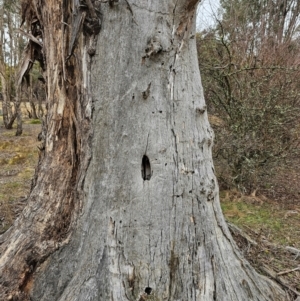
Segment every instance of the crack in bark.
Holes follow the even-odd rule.
[[[215,267],[214,256],[211,256],[211,263],[213,274],[214,287],[213,294],[213,300],[215,301],[217,300],[216,289],[216,274]]]

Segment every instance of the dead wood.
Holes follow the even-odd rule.
[[[293,288],[285,281],[282,278],[278,277],[278,273],[277,275],[273,270],[268,267],[264,265],[261,268],[268,276],[277,282],[284,287],[292,292],[298,296],[300,296],[300,292],[299,292]]]
[[[228,222],[227,223],[227,224],[230,230],[237,235],[239,235],[243,237],[245,239],[250,243],[251,243],[251,244],[256,246],[257,245],[257,241],[256,243],[253,239],[251,239],[249,235],[248,235],[241,229],[235,225]]]
[[[277,272],[277,276],[278,276],[290,273],[295,271],[300,270],[300,267],[299,266],[293,269],[288,270],[278,273]]]

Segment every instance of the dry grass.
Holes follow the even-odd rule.
[[[291,204],[280,203],[279,201],[272,200],[264,196],[246,196],[236,191],[224,191],[220,193],[221,199],[221,206],[227,220],[233,223],[244,230],[250,229],[266,237],[270,241],[277,244],[293,246],[300,249],[300,203],[295,203],[291,208]]]
[[[236,233],[233,235],[240,249],[249,262],[258,270],[265,275],[265,266],[275,274],[285,271],[291,271],[283,275],[277,278],[291,288],[300,292],[300,270],[293,271],[296,267],[300,266],[300,255],[292,254],[286,250],[287,246],[293,247],[300,250],[300,204],[293,201],[293,206],[289,203],[283,203],[278,200],[273,200],[261,195],[261,196],[250,195],[246,196],[237,191],[222,191],[220,194],[221,206],[226,219],[233,224],[237,226],[258,245],[254,245]],[[295,296],[291,291],[290,292],[293,299]]]

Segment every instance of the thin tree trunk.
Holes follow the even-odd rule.
[[[44,116],[44,111],[42,103],[42,100],[40,98],[36,98],[38,102],[38,118],[42,119]]]
[[[5,60],[4,54],[6,50],[5,47],[6,43],[5,42],[5,34],[8,35],[4,31],[5,26],[4,25],[4,20],[5,16],[4,9],[4,3],[2,3],[0,9],[0,77],[2,90],[2,94],[3,100],[2,99],[3,122],[6,129],[12,129],[16,116],[15,112],[12,112],[11,101],[11,79],[7,79],[7,69],[6,71],[7,66]],[[9,14],[6,14],[7,20],[7,24],[9,28],[9,32],[10,34],[11,26],[10,21]],[[10,44],[10,48],[12,52],[12,44]],[[12,73],[11,71],[10,69],[10,73]],[[9,75],[12,76],[12,74]]]
[[[0,75],[1,79],[2,93],[2,105],[3,117],[3,121],[6,128],[7,126],[8,122],[9,124],[8,106],[10,102],[7,100],[6,85],[6,80],[4,76],[1,74],[4,72],[1,72]]]
[[[32,84],[33,86],[32,76],[28,75],[30,76],[29,81],[28,91],[29,101],[31,109],[31,118],[35,119],[39,119],[38,118],[36,110],[36,106],[33,99],[34,95],[33,96],[33,91]]]
[[[13,227],[0,238],[0,296],[1,300],[73,300],[132,300],[208,301],[245,300],[286,300],[284,293],[277,285],[256,273],[240,255],[223,218],[219,203],[217,182],[214,173],[211,156],[213,134],[208,121],[199,74],[194,36],[196,1],[181,0],[173,1],[120,0],[101,4],[103,24],[96,46],[95,40],[99,27],[99,2],[87,1],[86,7],[76,8],[77,1],[46,1],[42,7],[36,2],[38,10],[34,12],[44,30],[43,52],[47,60],[45,74],[48,89],[45,149],[42,153],[28,205]]]
[[[34,102],[33,99],[30,99],[31,114],[31,118],[35,119],[39,119],[38,118],[36,111],[36,107]]]
[[[21,135],[23,131],[22,124],[22,119],[21,102],[21,97],[20,93],[21,91],[21,87],[17,87],[16,90],[15,108],[17,119],[17,123],[16,136],[20,136]]]
[[[10,100],[10,96],[8,92],[6,78],[1,74],[3,74],[2,70],[4,70],[1,68],[0,74],[2,90],[2,97],[3,97],[2,101],[3,121],[4,125],[6,129],[12,129],[13,125],[14,122],[16,118],[16,114],[12,112]]]

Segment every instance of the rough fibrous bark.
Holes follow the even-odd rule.
[[[197,1],[179,0],[148,1],[144,0],[94,1],[46,1],[42,2],[32,0],[24,10],[28,19],[32,22],[34,36],[40,31],[43,43],[40,53],[44,67],[44,75],[48,90],[47,100],[48,112],[45,127],[45,141],[28,205],[13,227],[1,237],[0,278],[0,300],[104,300],[197,300],[201,301],[216,300],[286,300],[285,295],[277,285],[258,275],[240,255],[223,219],[218,198],[218,189],[211,158],[213,134],[208,122],[198,68],[194,35],[194,24]]]

